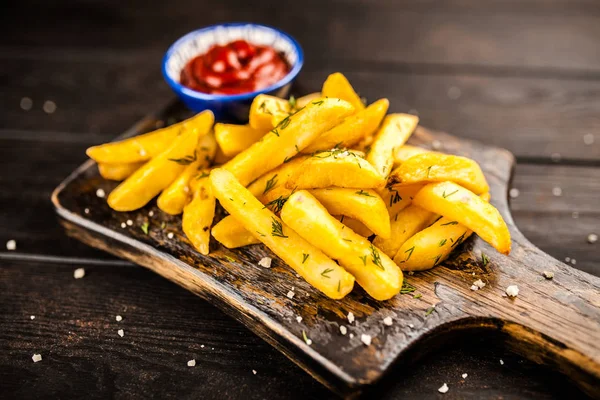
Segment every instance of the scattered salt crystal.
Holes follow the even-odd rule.
[[[519,189],[515,188],[511,188],[509,192],[509,196],[512,198],[516,198],[518,197],[520,193]]]
[[[126,226],[127,226],[125,222],[122,222],[121,224],[121,228],[126,228]]]
[[[154,212],[151,210],[150,212],[149,210],[148,216],[150,217],[154,216]]]
[[[140,149],[139,151],[139,155],[143,157],[146,156],[147,153],[146,152],[144,149]]]
[[[190,367],[195,367],[196,365],[196,360],[194,359],[187,361],[187,366]]]
[[[575,211],[573,212],[572,213],[572,218],[574,219],[578,219],[579,217],[579,212]]]
[[[598,235],[593,233],[592,233],[588,235],[587,239],[588,243],[592,244],[597,242],[598,238]]]
[[[447,94],[448,98],[452,100],[456,100],[460,98],[461,94],[461,89],[455,86],[453,86],[449,88]]]
[[[517,285],[509,285],[506,290],[506,294],[511,297],[515,297],[518,296],[519,292],[519,289]]]
[[[128,225],[129,226],[133,226],[133,221],[129,219],[126,221],[127,226]]]
[[[85,214],[89,214],[90,211],[89,208],[85,208],[84,211]]]
[[[565,257],[565,262],[567,262],[567,263],[571,261],[570,257]]]
[[[552,193],[553,195],[558,197],[562,195],[562,189],[559,187],[555,187],[552,189]]]
[[[340,332],[342,335],[346,335],[347,331],[347,329],[344,325],[340,325]]]
[[[414,324],[411,323],[407,325],[412,329],[413,327],[414,329]]]
[[[434,140],[432,143],[432,148],[436,150],[437,150],[441,149],[442,145],[442,143],[438,140]]]
[[[463,373],[462,376],[463,379],[466,379],[468,375],[467,373]]]
[[[120,337],[124,337],[124,331],[123,329],[119,329],[118,332],[117,332]]]
[[[571,259],[571,263],[572,265],[576,265],[576,259],[572,258],[574,259]]]
[[[85,276],[85,272],[84,268],[79,268],[75,270],[73,275],[75,279],[80,279],[84,277]]]
[[[589,133],[587,135],[586,133],[583,137],[584,144],[589,145],[593,144],[595,139],[593,134]]]
[[[500,365],[504,365],[504,362],[501,358],[500,361]]]
[[[472,284],[478,287],[480,289],[484,287],[485,287],[486,284],[480,279],[477,280]]]
[[[32,99],[28,97],[23,97],[20,102],[20,106],[23,110],[28,111],[32,109],[33,103]]]
[[[287,296],[289,299],[293,299],[293,298],[295,294],[294,292],[290,290],[289,292],[288,290]]]
[[[32,357],[33,362],[36,363],[42,360],[42,356],[39,354],[34,354]]]
[[[257,373],[257,371],[253,369],[252,372],[255,376]]]
[[[352,333],[349,334],[350,339],[354,338],[354,334]]]
[[[444,394],[448,392],[449,388],[445,382],[439,389],[438,387],[438,390],[439,392]]]
[[[258,265],[265,268],[269,268],[271,267],[272,259],[273,258],[267,257],[263,257],[258,263]]]
[[[473,285],[469,288],[473,291],[475,291],[479,290],[479,287],[475,285]]]
[[[201,345],[201,348],[204,348],[205,346],[206,345]]]
[[[96,190],[96,196],[100,198],[104,198],[105,196],[105,192],[102,188]]]
[[[296,319],[299,324],[301,322],[303,318],[301,316],[297,316]]]
[[[389,317],[384,318],[383,321],[384,325],[388,326],[392,326],[393,322],[392,318],[388,316]]]
[[[366,334],[362,334],[361,337],[361,341],[367,346],[369,346],[371,344],[372,338],[371,336]]]
[[[561,157],[560,153],[552,153],[551,156],[551,160],[554,162],[558,162],[560,161],[562,157]]]
[[[50,100],[48,100],[44,102],[43,107],[43,111],[47,113],[47,114],[51,114],[55,112],[57,108],[56,104],[52,101]]]
[[[31,315],[30,318],[32,320],[34,320],[36,317],[33,315]]]
[[[348,321],[351,325],[354,322],[355,318],[353,313],[351,312],[349,312],[347,316]]]
[[[550,271],[543,271],[542,275],[547,279],[553,279],[554,275],[554,273]]]
[[[8,242],[7,240],[6,246],[7,250],[12,251],[16,250],[16,241],[14,240],[9,240]]]
[[[174,238],[174,234],[173,232],[169,232],[167,235],[168,240],[169,239],[173,239]]]
[[[117,315],[115,318],[117,322],[123,321],[121,320],[123,319],[122,316],[118,315]]]

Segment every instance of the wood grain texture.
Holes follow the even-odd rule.
[[[477,239],[468,242],[459,260],[409,278],[424,297],[415,300],[409,295],[400,295],[389,301],[379,303],[369,299],[360,289],[338,302],[325,298],[295,276],[277,260],[273,269],[266,271],[255,263],[269,252],[258,245],[232,251],[215,246],[209,258],[194,252],[180,232],[178,218],[166,217],[167,229],[159,229],[160,222],[147,216],[148,209],[131,213],[114,214],[94,193],[99,186],[109,192],[114,185],[100,179],[92,163],[85,164],[66,186],[59,188],[53,199],[69,233],[87,243],[145,266],[203,297],[207,298],[242,322],[324,383],[341,392],[356,392],[377,381],[398,357],[417,344],[422,346],[454,330],[498,330],[513,340],[517,349],[538,362],[550,363],[579,382],[586,391],[593,392],[600,377],[600,350],[595,340],[600,332],[600,320],[596,294],[600,287],[600,279],[569,268],[538,251],[516,229],[508,211],[506,188],[513,164],[509,153],[470,142],[460,141],[444,134],[419,129],[413,138],[413,143],[431,147],[432,140],[440,140],[448,152],[472,157],[479,161],[490,183],[495,204],[507,220],[513,234],[513,254],[509,257],[499,255]],[[357,321],[349,330],[357,336],[351,339],[340,335],[338,328],[349,310],[358,316]],[[503,298],[502,293],[509,284],[519,284],[522,293],[514,300]],[[469,290],[472,281],[478,278],[487,282],[486,288],[477,292]],[[364,333],[374,336],[373,345],[367,347],[361,344],[360,335]],[[557,279],[546,282],[540,275],[546,269],[554,271]],[[381,322],[385,316],[393,316],[398,323],[387,329]],[[485,267],[481,265],[481,251],[491,256],[492,264]],[[150,224],[150,235],[144,235],[138,227],[147,220]],[[121,230],[120,221],[129,217],[135,225]],[[306,331],[314,344],[308,347],[302,340],[302,331]],[[177,240],[169,241],[165,237],[168,231],[175,232]],[[293,300],[285,296],[292,286],[297,294]],[[89,216],[81,214],[84,207],[93,209]],[[426,317],[426,310],[433,304],[437,307]],[[581,332],[573,336],[574,326]],[[294,319],[302,315],[301,324]]]

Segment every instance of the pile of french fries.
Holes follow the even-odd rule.
[[[89,148],[86,153],[98,163],[100,174],[107,179],[123,181],[108,197],[108,205],[119,212],[140,209],[158,195],[157,206],[170,215],[183,213],[182,228],[192,245],[202,254],[209,254],[210,235],[229,249],[262,242],[309,283],[331,298],[341,299],[352,290],[355,280],[374,299],[387,300],[399,293],[403,282],[403,271],[422,271],[440,264],[474,232],[500,252],[508,255],[511,245],[509,230],[499,212],[489,202],[489,186],[478,164],[471,159],[436,152],[404,144],[418,125],[418,117],[407,114],[387,114],[388,99],[380,99],[366,107],[343,74],[335,73],[328,77],[319,93],[288,100],[265,95],[256,96],[251,106],[248,125],[215,123],[212,112],[205,111],[183,122],[136,137]],[[212,227],[217,199],[229,215]]]

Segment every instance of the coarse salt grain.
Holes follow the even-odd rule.
[[[589,133],[587,135],[586,133],[583,137],[584,144],[589,145],[593,144],[595,139],[593,134]]]
[[[96,196],[100,198],[104,198],[105,196],[105,192],[102,188],[96,190]]]
[[[85,208],[84,211],[85,214],[89,214],[90,211],[89,208]]]
[[[362,334],[361,337],[361,342],[367,346],[371,345],[372,338],[371,336],[366,334]]]
[[[442,145],[442,143],[438,140],[434,140],[432,143],[432,148],[436,150],[437,150],[441,149]]]
[[[486,284],[480,279],[477,280],[472,284],[478,287],[480,289],[486,286]]]
[[[118,332],[117,332],[120,337],[124,337],[124,331],[123,329],[119,329]]]
[[[554,187],[552,190],[552,194],[557,197],[561,196],[562,194],[562,189],[559,187]]]
[[[384,318],[383,321],[384,325],[388,326],[392,326],[393,322],[392,318],[388,316],[389,317]]]
[[[133,221],[129,219],[129,220],[126,221],[126,224],[129,226],[133,226]]]
[[[554,275],[554,273],[550,271],[543,271],[542,275],[547,279],[553,279]]]
[[[347,328],[343,325],[342,324],[339,328],[342,335],[346,335],[347,333]]]
[[[351,325],[354,322],[355,318],[354,314],[351,312],[349,312],[347,316],[348,321]]]
[[[256,370],[252,370],[252,372],[255,376],[257,373],[257,371]]]
[[[154,212],[151,210],[150,212],[149,210],[148,216],[150,217],[154,216]]]
[[[349,334],[350,339],[354,338],[354,334],[352,333]]]
[[[206,345],[201,345],[201,348],[204,348],[205,346]]]
[[[500,365],[504,365],[504,362],[501,358],[500,361]]]
[[[84,268],[79,268],[75,270],[73,275],[75,279],[80,279],[84,277],[85,276],[85,272]]]
[[[169,239],[173,239],[174,238],[174,234],[173,232],[169,232],[167,235],[168,240]]]
[[[438,387],[438,390],[439,392],[444,394],[448,392],[449,388],[445,382],[439,389]]]
[[[517,285],[511,285],[506,288],[506,294],[511,297],[514,297],[518,296],[519,293],[519,289]]]
[[[146,152],[144,149],[140,149],[139,151],[139,155],[143,157],[144,155],[145,157],[147,153]]]
[[[127,226],[125,222],[122,222],[121,224],[121,228],[126,228],[126,226]]]
[[[571,264],[574,265],[576,264],[576,259],[572,258],[574,259],[571,259]]]
[[[263,257],[258,263],[258,265],[265,268],[269,268],[271,267],[272,259],[273,258],[267,257]]]
[[[14,240],[9,240],[8,242],[7,240],[6,246],[7,250],[12,251],[16,250],[16,241]]]
[[[288,290],[287,296],[289,299],[293,299],[293,298],[295,294],[294,292],[290,290],[289,292]]]
[[[34,354],[32,357],[33,362],[36,363],[42,360],[42,356],[39,354]]]
[[[20,106],[23,110],[28,111],[32,109],[33,103],[32,99],[28,97],[23,97],[20,102]]]
[[[52,101],[50,100],[48,100],[44,102],[43,107],[43,111],[47,113],[47,114],[51,114],[55,112],[57,108],[56,104]]]
[[[468,375],[467,373],[463,373],[462,376],[463,379],[465,379],[469,376]]]
[[[194,359],[187,361],[187,366],[190,367],[195,367],[196,365],[196,360]]]
[[[598,235],[593,233],[592,233],[588,235],[587,239],[588,243],[592,244],[597,242],[598,238]]]
[[[123,319],[122,316],[118,315],[117,315],[115,318],[117,322],[123,321],[121,320]]]
[[[32,320],[34,320],[36,317],[33,315],[31,315],[30,318]]]
[[[412,329],[413,327],[414,329],[414,324],[411,323],[407,325]]]
[[[570,257],[565,257],[565,262],[570,262],[571,261]]]
[[[473,291],[475,291],[479,290],[479,287],[475,285],[473,285],[469,288]]]
[[[299,324],[301,322],[303,318],[301,316],[297,316],[296,319]]]
[[[519,189],[515,188],[511,188],[509,192],[509,196],[512,198],[516,198],[518,197],[520,193]]]

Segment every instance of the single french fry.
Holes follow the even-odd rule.
[[[136,163],[118,163],[112,164],[102,163],[98,163],[98,168],[101,176],[105,179],[110,180],[121,181],[125,179],[142,166],[145,162],[138,162]]]
[[[511,247],[510,233],[504,220],[496,208],[469,190],[452,182],[440,182],[427,184],[418,192],[413,200],[414,204],[435,213],[456,221],[474,232],[500,252],[509,255]]]
[[[276,115],[284,115],[284,117],[290,113],[290,105],[288,100],[268,95],[260,94],[254,98],[250,108],[249,117],[249,125],[258,131],[266,132],[274,128],[273,121],[273,117]]]
[[[403,145],[414,131],[418,124],[419,118],[416,116],[408,114],[391,114],[386,116],[376,134],[373,142],[366,158],[382,176],[387,177],[392,170],[394,162],[394,149]]]
[[[335,99],[325,99],[310,103],[301,110],[285,119],[276,127],[262,138],[263,139],[240,153],[224,165],[224,169],[231,171],[244,187],[258,177],[284,163],[300,152],[321,134],[335,125],[343,118],[351,113],[353,109],[349,103]]]
[[[370,230],[374,232],[379,236],[389,239],[390,233],[390,220],[385,203],[383,201],[376,192],[372,190],[341,188],[327,188],[323,189],[314,189],[309,191],[327,210],[331,215],[343,215],[352,218],[361,222]]]
[[[183,212],[182,225],[182,229],[196,250],[205,255],[209,255],[210,230],[214,216],[216,203],[216,199],[212,193],[212,189],[210,181],[208,177],[200,180],[193,195],[192,201],[186,205]]]
[[[333,216],[346,226],[351,229],[356,233],[366,238],[370,237],[374,234],[371,230],[360,221],[352,218],[341,215],[335,215]]]
[[[387,187],[394,187],[408,184],[450,181],[458,184],[477,194],[481,194],[489,191],[489,186],[483,173],[477,162],[468,158],[452,155],[431,152],[415,155],[394,170],[388,181]]]
[[[440,264],[447,259],[451,252],[469,237],[473,232],[457,222],[447,218],[443,217],[430,226],[417,233],[405,242],[395,256],[394,260],[404,271],[421,271],[429,269]],[[489,201],[489,193],[479,196],[485,201]]]
[[[248,125],[241,125],[218,123],[214,125],[215,137],[224,155],[228,157],[232,157],[238,154],[262,138],[268,132],[257,130]]]
[[[211,233],[215,239],[226,247],[231,249],[253,244],[257,244],[261,242],[253,235],[237,220],[233,216],[229,215],[224,218],[213,227]]]
[[[94,146],[87,149],[86,154],[97,162],[102,163],[133,163],[147,161],[153,158],[161,153],[173,143],[176,139],[181,134],[190,130],[197,130],[199,136],[206,134],[210,131],[214,122],[214,116],[212,112],[208,110],[200,113],[186,120],[168,127],[120,141]]]
[[[410,158],[418,154],[429,153],[433,151],[427,149],[415,146],[404,144],[404,145],[397,147],[393,150],[394,167],[396,167],[407,161]]]
[[[250,232],[285,262],[309,283],[329,297],[335,299],[341,299],[352,290],[354,283],[354,277],[328,257],[324,253],[301,237],[284,223],[268,209],[263,206],[250,192],[239,183],[233,174],[221,168],[213,169],[210,176],[213,192],[223,207],[233,216]],[[328,271],[326,275],[322,275],[323,271]]]
[[[379,248],[391,258],[395,257],[397,252],[406,241],[416,233],[420,231],[432,223],[437,216],[435,214],[415,205],[410,206],[398,212],[397,217],[391,221],[391,236],[387,239],[376,237],[372,243]]]
[[[321,92],[323,97],[335,98],[339,98],[352,104],[357,111],[364,109],[365,107],[361,99],[355,91],[347,79],[342,73],[337,72],[328,76],[328,77],[324,83]]]
[[[294,171],[286,183],[287,189],[309,189],[333,187],[343,187],[363,189],[378,188],[382,188],[385,184],[385,179],[379,175],[371,165],[357,153],[346,150],[335,149],[334,150],[317,153],[310,157],[304,160],[297,170]]]
[[[315,101],[324,97],[320,92],[316,92],[297,98],[295,104],[295,109],[299,109],[306,106],[309,102]]]
[[[169,148],[142,166],[110,193],[107,200],[110,207],[117,211],[132,211],[142,207],[172,183],[183,171],[188,165],[197,159],[197,153],[196,148],[199,136],[199,129],[190,129],[178,136]]]
[[[200,164],[200,160],[197,160],[186,167],[182,173],[166,188],[162,192],[157,199],[157,205],[159,209],[168,214],[173,215],[177,215],[183,212],[184,207],[190,202],[192,194],[189,187],[189,183],[193,176],[195,176],[198,170]]]
[[[197,185],[202,178],[208,177],[210,170],[208,167],[212,165],[215,161],[218,145],[216,141],[214,133],[210,132],[209,134],[202,136],[199,140],[197,148],[198,154],[198,160],[199,162],[195,174],[191,175],[188,183],[189,189],[192,194],[196,191]]]
[[[308,159],[309,156],[300,156],[295,158],[264,174],[248,185],[248,190],[264,204],[269,202],[281,195],[287,196],[291,193],[291,189],[286,189],[286,184],[292,174],[298,170],[304,160]]]
[[[348,148],[359,142],[362,138],[367,137],[375,132],[385,115],[390,102],[386,99],[380,99],[367,107],[367,108],[359,111],[345,119],[337,125],[325,132],[301,152],[307,154],[322,150],[329,150],[333,148]]]
[[[330,257],[337,260],[347,271],[354,275],[357,281],[371,297],[377,300],[387,300],[398,294],[402,286],[403,278],[402,271],[390,258],[383,254],[365,238],[359,235],[330,215],[323,205],[318,202],[316,198],[306,191],[301,190],[292,194],[282,209],[281,216],[284,222],[288,225],[302,237]],[[322,276],[328,277],[328,269],[322,269]]]
[[[412,200],[416,194],[424,185],[420,184],[414,184],[416,185],[397,186],[399,187],[378,189],[377,191],[387,207],[390,220],[397,220],[399,212],[409,206],[412,202]]]

